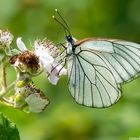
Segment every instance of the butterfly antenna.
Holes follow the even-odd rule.
[[[67,32],[69,33],[69,31],[58,19],[54,16],[51,17],[62,26],[65,32],[66,36],[68,35]]]
[[[65,27],[66,30],[70,36],[71,36],[71,35],[68,24],[67,23],[58,11],[56,8],[55,11],[63,22],[64,24],[61,23],[62,26]],[[58,19],[57,18],[57,20],[58,20]],[[60,21],[59,22],[60,24]]]
[[[69,27],[67,23],[59,12],[58,9],[55,9],[55,10],[58,15],[62,20],[65,24],[68,29],[69,29]]]

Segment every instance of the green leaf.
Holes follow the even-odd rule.
[[[0,140],[20,140],[19,132],[18,131],[15,124],[10,121],[1,113],[0,114]]]

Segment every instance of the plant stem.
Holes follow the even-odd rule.
[[[0,93],[0,98],[1,98],[10,90],[14,87],[15,83],[14,81],[13,83],[11,83],[8,87],[7,86],[5,90],[1,90]]]
[[[7,87],[6,74],[6,67],[3,63],[3,84],[5,90]]]
[[[7,87],[6,78],[6,69],[4,63],[5,62],[2,62],[0,68],[0,73],[1,79],[0,83],[1,81],[0,85],[1,83],[1,89],[2,87],[1,92],[5,92]]]
[[[6,99],[4,97],[1,101],[0,99],[0,104],[5,105],[12,107],[13,107],[13,104]]]
[[[5,91],[2,90],[0,93],[0,103],[4,105],[11,106],[13,107],[13,105],[12,101],[11,101],[3,96],[10,90],[10,89],[14,87],[15,83],[14,81],[13,83],[12,83],[7,87]]]
[[[3,61],[0,62],[0,78],[1,76],[0,80],[1,88],[0,94],[0,98],[1,98],[13,87],[14,87],[15,82],[14,82],[7,87],[6,71],[7,63],[4,58]]]

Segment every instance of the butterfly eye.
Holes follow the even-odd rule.
[[[71,43],[73,43],[73,40],[71,36],[69,35],[67,36],[66,37],[67,41]]]

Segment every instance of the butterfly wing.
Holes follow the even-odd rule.
[[[103,60],[114,75],[117,82],[118,83],[126,82],[132,80],[133,78],[138,76],[140,71],[140,45],[136,43],[119,40],[100,39],[93,41],[89,41],[91,45],[89,46],[87,45],[88,41],[80,45],[81,50],[86,50],[94,52],[100,52],[101,55],[100,55]],[[111,48],[112,45],[112,50],[108,51],[109,46]],[[88,46],[88,48],[85,47]],[[96,48],[94,47],[95,45],[96,47]],[[96,49],[97,48],[99,49]]]
[[[121,96],[121,89],[120,84],[129,80],[133,78],[134,77],[139,75],[140,67],[140,45],[139,45],[135,43],[117,40],[91,40],[88,45],[88,41],[85,42],[80,44],[76,49],[76,53],[68,58],[68,65],[69,85],[69,89],[72,95],[79,104],[82,104],[86,106],[101,108],[110,106],[118,101]]]

